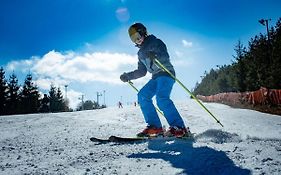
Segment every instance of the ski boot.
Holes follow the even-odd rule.
[[[164,133],[164,136],[167,137],[175,137],[179,138],[186,137],[192,137],[192,133],[190,131],[188,127],[187,128],[174,126],[172,127],[170,127],[169,130]]]
[[[137,137],[154,137],[163,136],[164,132],[163,128],[162,127],[158,128],[154,126],[147,126],[143,131],[137,134]]]

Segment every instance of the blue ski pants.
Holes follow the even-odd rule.
[[[154,106],[152,98],[156,95],[156,99],[157,105],[162,112],[163,112],[166,119],[169,125],[172,126],[185,127],[184,123],[172,100],[170,98],[171,91],[175,81],[173,78],[166,76],[160,76],[155,79],[152,79],[147,82],[143,88],[139,91],[138,96],[138,101],[140,105],[145,121],[146,122],[148,126],[162,127],[161,122]]]

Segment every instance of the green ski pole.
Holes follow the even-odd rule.
[[[129,81],[128,80],[128,84],[134,89],[138,92],[140,91],[133,85],[133,82]],[[155,108],[159,114],[160,113],[163,117],[164,116],[163,112],[157,107],[155,105]]]
[[[197,98],[198,97],[196,97],[188,90],[189,89],[185,87],[183,83],[180,83],[182,82],[178,80],[167,68],[156,58],[154,59],[156,63],[156,64],[169,74],[174,80],[175,78],[175,81],[179,83],[183,89],[191,95],[193,99],[195,99],[197,103],[211,115],[216,121],[218,123],[223,127],[223,126],[219,120],[203,105]]]

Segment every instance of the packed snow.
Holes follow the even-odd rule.
[[[193,100],[175,103],[186,124],[195,135],[194,140],[168,139],[158,139],[127,144],[110,143],[100,144],[89,141],[90,137],[106,138],[112,135],[132,137],[144,128],[145,124],[139,107],[131,106],[124,106],[124,108],[113,107],[97,110],[67,113],[39,114],[7,116],[0,116],[0,174],[6,175],[13,174],[110,174],[130,174],[134,175],[157,174],[212,174],[216,175],[247,174],[281,174],[281,116],[267,114],[245,109],[236,109],[225,105],[212,103],[204,103],[209,110],[224,124],[224,129],[205,111]],[[166,120],[161,116],[162,124],[168,127]]]

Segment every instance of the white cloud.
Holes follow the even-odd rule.
[[[53,84],[57,87],[63,86],[70,83],[69,82],[69,81],[62,79],[58,77],[54,79],[50,79],[49,77],[40,77],[36,79],[35,82],[40,88],[46,90],[50,89],[50,85]]]
[[[72,90],[69,90],[67,93],[67,97],[69,100],[69,107],[75,110],[77,106],[77,104],[78,104],[82,101],[79,99],[82,95],[82,93]]]
[[[55,51],[50,51],[42,57],[32,57],[29,59],[16,61],[12,61],[8,63],[6,68],[11,71],[16,70],[23,73],[30,71],[34,76],[35,81],[38,87],[44,90],[49,90],[51,82],[57,87],[64,87],[65,84],[75,83],[80,84],[78,83],[100,82],[112,84],[122,84],[119,78],[120,74],[124,72],[124,70],[131,70],[131,66],[132,67],[136,68],[137,64],[137,59],[136,55],[131,55],[123,53],[98,52],[78,54],[73,52],[63,53]],[[70,101],[70,106],[73,107],[77,102],[78,96],[82,94],[73,90],[69,89],[68,97]]]
[[[137,60],[136,56],[134,56],[122,53],[105,53],[101,52],[87,53],[80,55],[71,52],[67,54],[63,54],[59,52],[54,51],[50,51],[40,59],[35,59],[30,69],[39,77],[40,80],[39,85],[41,81],[43,85],[43,82],[48,80],[69,81],[86,82],[93,81],[97,81],[117,84],[121,83],[119,77],[122,67],[130,65],[136,65]],[[14,67],[20,65],[18,64],[12,63]]]
[[[33,58],[22,60],[16,61],[12,61],[8,63],[6,67],[8,71],[12,71],[20,69],[21,71],[25,73],[29,71],[30,71],[31,68],[34,63],[35,62],[36,62],[38,58],[36,57],[31,57]]]
[[[187,48],[189,48],[193,46],[193,43],[185,40],[183,38],[182,42],[183,46]]]

